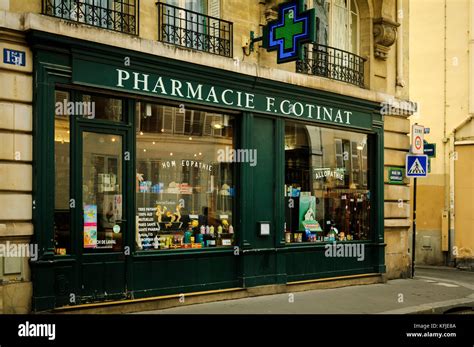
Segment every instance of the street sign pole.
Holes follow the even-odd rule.
[[[424,137],[425,129],[423,125],[419,125],[416,123],[412,125],[411,138],[411,154],[407,155],[406,162],[406,173],[407,177],[413,177],[414,179],[413,201],[412,232],[412,256],[411,277],[413,278],[415,274],[416,239],[416,213],[417,185],[417,177],[426,177],[428,169],[428,156],[424,154]]]
[[[414,185],[413,206],[413,224],[412,228],[413,232],[412,241],[412,278],[414,277],[415,271],[415,265],[416,235],[416,205],[417,185],[417,179],[415,176],[414,181]]]

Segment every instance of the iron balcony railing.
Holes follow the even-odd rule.
[[[139,0],[42,0],[42,12],[43,14],[93,26],[130,34],[138,35],[139,21],[138,17],[139,9]]]
[[[297,60],[296,67],[296,72],[324,77],[345,82],[364,88],[364,64],[366,59],[349,52],[336,48],[324,45],[314,43],[306,46],[303,60]]]
[[[158,40],[163,42],[210,53],[227,57],[232,57],[233,43],[233,23],[231,22],[174,6],[158,2]]]

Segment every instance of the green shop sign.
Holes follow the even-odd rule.
[[[277,95],[278,91],[270,95],[258,93],[207,83],[201,83],[190,80],[132,70],[128,68],[119,68],[112,65],[84,60],[74,59],[73,78],[74,83],[136,93],[184,102],[191,102],[206,105],[228,108],[236,110],[263,113],[313,121],[336,125],[366,128],[371,128],[372,118],[370,114],[356,110],[352,110],[283,97]]]
[[[405,169],[401,168],[390,167],[388,170],[388,182],[391,184],[403,184],[404,176],[404,170]]]

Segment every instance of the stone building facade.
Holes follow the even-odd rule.
[[[408,277],[410,270],[409,236],[410,222],[410,189],[408,179],[396,185],[389,182],[389,168],[403,168],[409,147],[409,116],[416,110],[409,101],[409,66],[408,62],[409,0],[397,0],[307,1],[305,6],[319,8],[319,31],[328,33],[318,44],[343,51],[363,60],[363,70],[356,71],[362,79],[355,83],[342,75],[309,74],[298,70],[297,63],[276,64],[275,52],[267,52],[257,41],[251,53],[251,36],[259,37],[268,20],[274,19],[279,1],[210,0],[201,2],[173,1],[172,5],[197,12],[230,22],[233,26],[230,38],[232,55],[223,56],[191,46],[185,47],[164,41],[159,32],[159,12],[154,0],[119,1],[115,3],[137,4],[135,17],[137,27],[130,33],[124,33],[107,26],[95,25],[70,14],[64,15],[58,10],[48,10],[48,5],[65,4],[68,9],[74,1],[44,0],[0,0],[0,48],[4,57],[0,63],[0,242],[39,244],[39,260],[47,261],[45,245],[49,236],[40,236],[49,225],[39,225],[37,208],[44,209],[44,198],[40,207],[38,191],[45,195],[51,187],[41,186],[35,179],[39,173],[43,156],[34,145],[42,142],[35,130],[41,120],[37,106],[42,85],[38,75],[43,68],[54,68],[53,64],[46,64],[48,44],[46,37],[54,37],[58,54],[67,49],[65,42],[69,39],[96,47],[125,50],[130,53],[131,68],[139,55],[167,59],[238,76],[249,81],[256,80],[300,88],[318,93],[344,97],[378,106],[383,128],[383,151],[377,160],[383,160],[383,177],[378,178],[383,185],[383,206],[377,206],[383,219],[382,228],[378,242],[383,245],[383,256],[374,281]],[[0,313],[19,313],[45,309],[40,305],[43,294],[34,294],[36,283],[52,281],[49,273],[43,271],[43,267],[25,257],[1,257],[0,262]],[[247,282],[238,286],[264,285],[272,282]],[[93,2],[82,0],[84,7]],[[98,2],[107,7],[107,1]]]

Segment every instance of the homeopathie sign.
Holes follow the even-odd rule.
[[[127,91],[147,95],[152,95],[175,100],[235,109],[243,111],[278,115],[342,126],[371,128],[371,118],[368,113],[298,100],[280,97],[274,94],[268,95],[214,85],[149,73],[139,72],[128,69],[115,67],[83,60],[75,60],[79,63],[74,64],[73,79],[75,83],[98,86],[105,86],[116,90]]]

